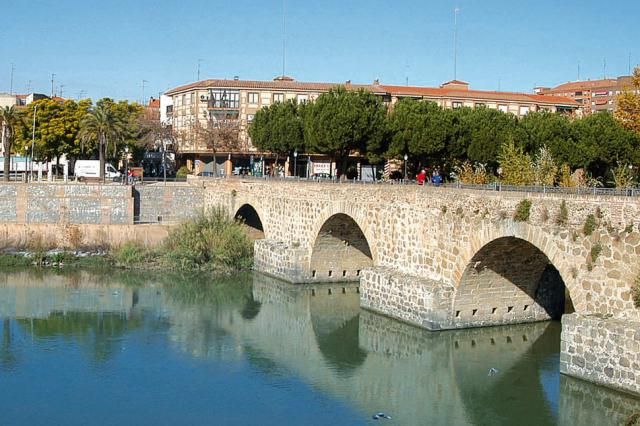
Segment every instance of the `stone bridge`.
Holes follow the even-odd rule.
[[[631,287],[640,270],[640,202],[624,197],[480,191],[397,185],[369,185],[229,180],[203,181],[206,207],[223,206],[262,237],[255,242],[255,266],[257,270],[294,283],[359,281],[362,307],[432,330],[528,322],[560,317],[565,312],[612,314],[637,313],[633,305]],[[525,209],[530,201],[529,213],[520,222],[514,219],[518,210]]]

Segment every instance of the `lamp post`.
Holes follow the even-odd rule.
[[[294,158],[294,176],[297,176],[297,155],[298,157],[297,149],[295,149],[293,154]]]
[[[404,176],[405,182],[407,179],[407,165],[408,155],[406,154],[404,154]]]
[[[129,147],[127,146],[125,146],[125,176],[124,176],[126,184],[129,184],[128,164],[128,159]]]
[[[34,153],[35,135],[36,117],[37,109],[37,105],[34,105],[34,115],[33,120],[32,135],[31,154],[30,163],[31,181],[33,181],[33,159]],[[27,172],[27,170],[26,169],[25,172],[25,176]]]

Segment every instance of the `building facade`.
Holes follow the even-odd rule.
[[[211,155],[211,150],[198,134],[198,129],[206,128],[213,121],[218,122],[235,121],[239,128],[239,144],[232,154],[259,154],[251,142],[248,132],[248,128],[258,110],[274,103],[295,99],[299,103],[312,102],[321,94],[341,84],[335,83],[298,82],[289,77],[278,77],[271,81],[248,81],[235,78],[231,80],[205,80],[170,89],[161,99],[161,115],[172,125],[179,153],[183,156],[192,159]],[[364,89],[382,97],[385,103],[391,106],[401,98],[412,98],[432,101],[444,108],[473,107],[486,107],[521,116],[538,111],[564,112],[572,114],[578,112],[579,104],[574,100],[563,97],[520,93],[471,90],[468,83],[456,80],[448,82],[437,88],[424,87],[384,85],[377,80],[370,84],[352,84],[349,80],[341,85],[350,90]],[[223,155],[229,152],[218,152]]]
[[[580,81],[575,81],[562,84],[552,88],[540,87],[534,89],[536,93],[543,96],[562,97],[568,98],[576,101],[579,105],[584,115],[588,115],[595,112],[607,111],[612,112],[616,109],[616,97],[624,91],[633,89],[632,78],[629,76],[621,76],[617,78]]]

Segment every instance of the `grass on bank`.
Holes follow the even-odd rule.
[[[77,256],[72,252],[50,252],[38,246],[25,251],[30,254],[8,254],[0,255],[0,268],[6,268],[36,266],[84,267],[101,268],[119,267],[137,269],[164,269],[186,271],[211,271],[219,273],[228,273],[250,269],[253,261],[253,246],[241,223],[232,219],[220,208],[204,213],[173,228],[161,246],[153,249],[147,248],[136,242],[129,242],[108,251],[106,255],[95,255]]]

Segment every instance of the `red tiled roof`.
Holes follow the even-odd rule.
[[[148,105],[149,108],[160,108],[160,100],[158,99],[151,98]]]
[[[392,95],[407,96],[416,96],[428,98],[472,99],[477,100],[531,102],[545,104],[558,104],[577,107],[579,104],[574,100],[565,97],[540,95],[523,93],[471,90],[457,90],[444,87],[440,88],[397,86],[383,85],[382,88]]]
[[[467,82],[455,79],[454,80],[448,81],[442,84],[441,87],[443,86],[450,85],[469,85],[469,83]]]
[[[617,83],[617,79],[601,79],[599,80],[595,80],[579,81],[569,82],[562,84],[550,89],[544,92],[565,92],[585,90],[591,90],[597,88],[615,86]]]
[[[366,85],[346,83],[342,85],[348,89],[364,89],[377,94],[387,94],[401,96],[408,96],[432,98],[472,99],[482,101],[511,101],[544,104],[563,105],[575,107],[579,106],[578,102],[565,97],[506,92],[470,90],[453,87],[442,87],[438,88],[410,86],[378,85]],[[253,81],[241,80],[209,79],[177,87],[166,92],[166,95],[173,95],[195,89],[220,88],[283,90],[312,91],[323,92],[342,84],[338,83],[318,83],[276,80],[277,81]],[[455,80],[444,84],[468,84],[468,83]]]
[[[209,79],[181,86],[171,89],[164,94],[171,95],[195,89],[220,88],[255,89],[284,90],[313,91],[324,92],[341,85],[349,89],[358,89],[362,88],[374,92],[379,92],[374,86],[368,85],[362,85],[347,83],[324,83],[302,82],[287,80],[265,81],[241,80],[215,79]]]
[[[15,94],[16,98],[24,100],[28,98],[27,97],[30,95],[24,94]]]

